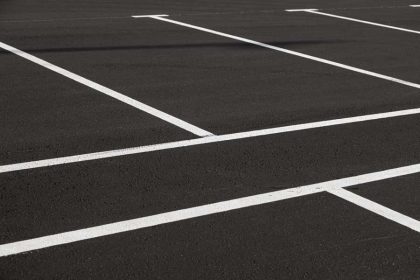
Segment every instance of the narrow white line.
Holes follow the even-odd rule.
[[[319,9],[308,8],[304,9],[288,9],[284,11],[291,12],[301,12],[312,11],[316,11]]]
[[[243,208],[265,204],[331,190],[393,178],[403,176],[420,172],[420,164],[408,166],[393,169],[334,180],[293,188],[256,195],[195,207],[129,220],[72,231],[47,236],[21,241],[0,245],[0,257],[12,255],[39,249],[71,243],[135,230],[194,218],[235,210]]]
[[[415,231],[420,232],[420,221],[414,219],[386,207],[370,200],[355,194],[351,192],[341,188],[335,188],[337,189],[328,190],[328,192],[359,206],[370,211],[399,224],[407,227]]]
[[[162,14],[160,15],[134,15],[131,17],[136,18],[144,18],[155,17],[153,16],[158,17],[165,17],[170,16],[166,14]]]
[[[182,141],[171,142],[159,144],[107,151],[55,158],[0,166],[0,173],[4,173],[37,168],[60,165],[88,161],[123,156],[178,148],[228,141],[264,136],[284,133],[312,129],[347,124],[378,120],[406,116],[420,114],[420,108],[411,109],[352,117],[315,122],[286,126],[274,128],[250,131],[202,138]]]
[[[392,29],[400,31],[408,32],[418,34],[420,34],[420,31],[397,27],[373,22],[361,20],[353,18],[336,15],[328,13],[320,12],[319,10],[315,9],[297,9],[293,10],[287,10],[285,11],[292,12],[304,12],[321,15],[329,17],[341,19],[365,24],[372,25],[385,28]]]
[[[416,8],[420,7],[420,5],[410,5],[410,7]]]
[[[263,43],[241,37],[197,26],[173,20],[166,18],[160,17],[156,17],[152,16],[151,18],[162,21],[167,22],[197,30],[221,36],[248,43],[254,45],[277,51],[289,54],[303,58],[319,62],[337,67],[371,76],[396,83],[402,84],[408,86],[415,88],[420,89],[420,84],[418,84],[400,79],[370,71],[336,62],[309,55],[286,49]]]
[[[99,84],[78,75],[27,53],[4,43],[0,42],[0,48],[1,48],[21,57],[41,66],[75,81],[120,101],[124,103],[156,117],[201,137],[205,137],[213,134],[166,113],[138,101]]]

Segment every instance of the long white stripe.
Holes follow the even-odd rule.
[[[243,139],[291,132],[318,128],[369,121],[406,116],[420,114],[420,108],[366,115],[353,117],[329,120],[281,127],[251,131],[215,136],[211,136],[203,138],[188,140],[171,142],[159,144],[107,151],[63,157],[34,161],[6,165],[0,166],[0,173],[4,173],[22,170],[31,169],[66,164],[102,159],[114,157],[158,151],[198,145]]]
[[[269,49],[289,54],[303,58],[315,61],[334,66],[340,68],[352,71],[371,76],[396,83],[401,84],[415,88],[420,89],[420,84],[418,84],[400,79],[370,71],[336,62],[302,53],[286,49],[263,43],[256,41],[233,35],[189,24],[173,20],[167,18],[151,16],[150,18],[171,23],[182,26],[225,37]]]
[[[410,5],[410,7],[416,8],[420,7],[420,5]]]
[[[265,204],[321,192],[326,191],[330,191],[335,189],[373,182],[420,172],[420,164],[408,166],[371,173],[309,185],[261,194],[210,204],[174,211],[159,214],[145,217],[72,231],[47,236],[21,241],[0,245],[0,257],[12,255],[39,249],[71,243],[115,234],[169,223],[225,212],[243,208]]]
[[[201,137],[205,137],[213,134],[168,114],[136,100],[92,81],[82,77],[76,74],[27,53],[4,43],[0,42],[0,48],[1,48],[32,62],[84,85],[129,105],[156,117],[183,129]]]
[[[44,248],[95,238],[145,228],[199,217],[233,210],[296,197],[323,191],[321,188],[298,188],[290,189],[247,197],[211,204],[185,209],[165,213],[99,226],[73,231],[12,243],[0,245],[0,257],[21,253]]]
[[[353,18],[336,15],[328,13],[321,12],[315,9],[304,9],[300,10],[287,10],[285,11],[294,12],[300,12],[298,11],[304,12],[321,15],[345,20],[350,21],[366,24],[395,30],[413,33],[418,34],[420,34],[420,31],[397,27],[373,22],[361,20]]]
[[[355,194],[351,192],[341,188],[337,188],[328,191],[328,192],[348,201],[361,207],[377,214],[390,220],[400,224],[409,228],[415,231],[420,232],[420,221],[414,219],[393,210],[370,200]]]

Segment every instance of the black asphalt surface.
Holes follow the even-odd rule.
[[[373,126],[359,124],[297,132],[283,135],[258,137],[244,140],[177,149],[96,161],[3,174],[1,179],[6,183],[1,187],[7,211],[3,217],[3,221],[7,226],[1,229],[2,243],[17,241],[36,236],[40,236],[119,221],[241,197],[341,178],[418,163],[417,154],[412,151],[420,149],[420,131],[412,129],[418,117],[408,117],[379,121]],[[22,229],[21,224],[29,225]],[[40,189],[44,195],[39,195]]]
[[[420,84],[420,35],[305,13],[287,13],[284,9],[319,8],[326,12],[420,31],[420,9],[408,8],[412,1],[369,0],[365,1],[250,1],[150,1],[140,0],[104,1],[0,0],[0,41],[145,103],[217,135],[420,107],[420,89],[411,87],[195,30],[148,18],[134,19],[130,15],[167,14],[173,19],[357,67]],[[408,116],[251,138],[0,174],[0,244],[8,243],[147,216],[165,212],[420,163],[420,115]],[[277,202],[29,252],[0,258],[0,279],[420,279],[420,238],[419,233],[327,193],[322,193]],[[198,138],[193,134],[6,51],[0,50],[0,165]],[[420,220],[419,174],[415,174],[347,188],[355,193],[415,219]]]

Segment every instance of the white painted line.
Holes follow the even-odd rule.
[[[287,9],[284,11],[291,12],[300,12],[313,11],[317,11],[318,9],[307,8],[305,9]]]
[[[73,231],[58,234],[0,245],[0,257],[3,257],[30,251],[40,249],[71,243],[104,236],[116,234],[169,223],[220,213],[253,206],[292,198],[320,192],[324,190],[322,187],[314,186],[289,189],[231,200],[190,208],[129,220]]]
[[[319,10],[315,9],[303,9],[299,10],[295,9],[297,10],[287,10],[285,11],[292,12],[304,12],[321,15],[329,17],[341,19],[365,24],[381,27],[391,29],[418,34],[420,34],[420,31],[397,27],[373,22],[361,20],[353,18],[341,16],[333,14],[321,12]]]
[[[352,71],[371,76],[396,83],[401,84],[415,88],[420,89],[420,84],[418,84],[400,79],[370,71],[336,62],[328,60],[298,52],[286,49],[263,43],[241,37],[197,26],[173,20],[166,18],[160,17],[156,17],[152,16],[151,18],[162,21],[171,23],[182,26],[201,31],[213,34],[232,39],[244,42],[254,45],[273,50],[289,54],[303,58],[319,62]]]
[[[174,211],[159,214],[140,218],[77,230],[37,238],[0,245],[0,257],[8,256],[21,253],[65,244],[106,236],[140,229],[185,220],[235,210],[243,208],[265,204],[312,194],[362,184],[403,176],[420,172],[420,164],[408,166],[371,173],[309,185],[277,191],[256,195],[215,203]]]
[[[416,8],[420,7],[420,5],[410,5],[410,7]]]
[[[337,188],[329,191],[328,192],[359,206],[370,211],[399,224],[407,227],[415,231],[420,232],[420,221],[414,219],[393,210],[370,200],[355,194],[351,192],[341,188]]]
[[[0,48],[1,48],[52,71],[93,89],[120,101],[124,103],[156,117],[201,137],[205,137],[213,134],[168,114],[136,100],[92,81],[82,77],[76,74],[27,53],[4,43],[0,42]]]
[[[250,131],[202,138],[189,140],[178,141],[159,144],[107,151],[55,158],[0,166],[0,173],[4,173],[30,169],[60,165],[88,161],[144,153],[200,145],[228,141],[264,136],[291,132],[318,128],[334,126],[355,123],[392,118],[420,114],[420,108],[411,109],[352,117],[315,122],[286,126],[274,128]]]
[[[166,17],[170,15],[165,14],[161,14],[159,15],[134,15],[131,17],[136,18],[147,18],[155,16],[156,17]]]

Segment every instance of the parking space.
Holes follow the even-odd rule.
[[[2,106],[0,121],[2,132],[0,136],[1,147],[0,156],[0,163],[5,164],[91,152],[148,144],[194,138],[191,133],[179,129],[143,112],[114,100],[97,92],[11,54],[0,53],[2,85],[0,89],[0,98]]]
[[[400,1],[306,1],[297,5],[295,1],[190,2],[147,1],[65,1],[60,5],[44,0],[44,7],[21,1],[0,3],[0,210],[0,279],[198,279],[418,279],[420,217],[418,182],[420,171],[420,79],[418,69],[420,35],[399,29],[419,30],[418,9]],[[285,10],[315,8],[330,15],[306,11]],[[368,21],[397,26],[390,28],[359,21]]]
[[[177,20],[258,41],[311,55],[367,70],[417,83],[420,83],[420,78],[413,69],[419,69],[417,62],[420,58],[417,48],[420,42],[420,34],[415,34],[325,16],[303,12],[283,12],[276,13],[233,15],[223,17],[219,15],[204,15],[175,17]],[[323,12],[354,17],[358,19],[358,12],[362,19],[369,20],[368,16],[363,16],[363,10],[366,14],[379,10],[388,10],[388,18],[404,19],[407,10],[418,14],[418,10],[407,6],[406,8],[390,9],[349,9],[344,13],[340,10],[320,10]],[[316,6],[303,6],[296,4],[291,8],[316,8]],[[382,22],[375,17],[374,21]]]
[[[215,134],[221,134],[293,124],[415,108],[420,106],[420,96],[415,88],[340,68],[251,45],[246,43],[151,19],[123,19],[92,21],[63,22],[55,23],[53,29],[47,29],[50,23],[37,23],[28,31],[24,29],[25,25],[15,24],[7,29],[5,40],[9,44],[135,99],[152,106]],[[296,46],[305,45],[321,48],[332,43],[324,38],[315,38],[306,40],[275,39],[273,44],[292,49]],[[211,27],[213,23],[230,26],[232,17],[214,16],[185,17],[186,22],[198,20],[200,24]],[[258,19],[244,15],[248,21],[266,21],[267,18]],[[266,34],[275,33],[277,28],[266,28]],[[342,48],[348,48],[347,43],[343,41]],[[267,25],[275,18],[271,15]],[[286,13],[280,13],[289,17],[294,17]],[[241,19],[240,26],[245,25]]]

